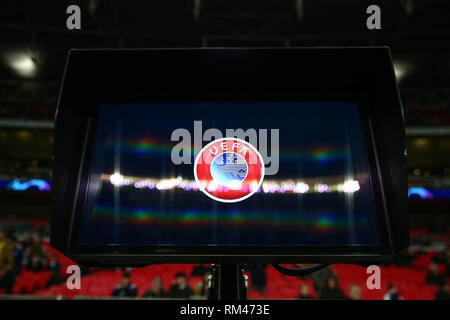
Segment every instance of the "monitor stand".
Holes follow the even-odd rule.
[[[246,275],[243,275],[244,265],[240,264],[212,264],[212,275],[209,276],[208,282],[207,299],[210,300],[248,300],[248,279]],[[324,268],[330,265],[326,263],[324,264],[316,264],[308,267],[298,268],[292,268],[286,267],[280,264],[271,264],[275,269],[282,274],[289,276],[294,276],[296,277],[308,275]]]
[[[248,296],[247,276],[243,274],[243,265],[237,264],[214,264],[212,267],[212,275],[209,276],[208,300],[247,300]]]

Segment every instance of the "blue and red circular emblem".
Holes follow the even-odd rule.
[[[236,138],[223,138],[211,142],[202,149],[197,156],[194,163],[194,175],[199,189],[212,199],[222,202],[236,202],[241,201],[249,197],[259,189],[263,181],[265,169],[263,160],[258,150],[246,141]]]

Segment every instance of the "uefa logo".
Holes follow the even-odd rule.
[[[215,200],[228,203],[241,201],[248,198],[259,189],[264,178],[265,170],[263,158],[256,148],[247,142],[237,138],[223,138],[212,141],[208,144],[200,151],[195,160],[194,165],[194,175],[198,186],[207,196]]]

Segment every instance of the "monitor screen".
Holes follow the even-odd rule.
[[[87,197],[77,238],[79,247],[112,245],[131,246],[380,246],[381,242],[370,177],[366,145],[357,103],[246,103],[202,103],[106,103],[101,105],[90,160],[90,177]]]

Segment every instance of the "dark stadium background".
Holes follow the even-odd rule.
[[[66,267],[72,263],[48,245],[51,192],[49,188],[52,172],[53,119],[67,52],[71,48],[253,47],[332,46],[390,46],[406,117],[408,158],[409,207],[411,238],[411,247],[391,264],[382,267],[381,290],[366,289],[367,270],[359,266],[334,265],[324,276],[334,273],[345,296],[359,285],[363,299],[383,299],[390,284],[394,284],[404,299],[434,299],[442,281],[440,294],[446,290],[442,282],[449,281],[450,175],[450,2],[445,0],[336,1],[332,0],[250,0],[108,1],[104,0],[70,1],[1,0],[0,5],[0,227],[12,230],[16,240],[14,297],[25,295],[35,298],[109,297],[125,272],[131,272],[131,282],[138,286],[138,296],[142,296],[158,276],[162,278],[165,289],[169,288],[177,273],[186,272],[188,284],[196,288],[201,296],[202,275],[190,276],[193,265],[168,265],[129,270],[117,269],[83,269],[82,289],[70,290],[65,287]],[[296,299],[300,293],[301,285],[306,284],[313,298],[320,297],[320,275],[303,278],[291,278],[280,274],[271,267],[250,266],[250,298]],[[81,30],[68,31],[66,27],[66,7],[71,4],[78,4],[82,10]],[[382,30],[366,29],[366,7],[375,3],[381,7]],[[436,268],[440,276],[428,276],[429,268]],[[0,288],[0,297],[12,297]],[[62,284],[49,285],[49,279]],[[427,283],[426,278],[434,280],[434,284]],[[266,274],[266,283],[259,280]]]

